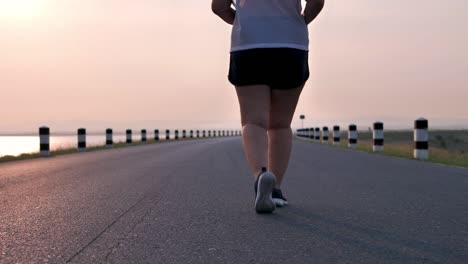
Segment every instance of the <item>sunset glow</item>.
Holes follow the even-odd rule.
[[[0,0],[0,134],[36,133],[39,126],[47,125],[54,131],[74,132],[79,126],[94,131],[103,131],[109,127],[117,130],[151,128],[170,129],[193,128],[219,129],[223,127],[237,130],[240,126],[239,104],[234,88],[227,80],[231,27],[214,15],[210,7],[210,1],[122,0]],[[414,119],[422,116],[430,120],[432,128],[468,128],[467,88],[468,75],[464,74],[468,68],[468,26],[468,5],[466,0],[450,0],[441,5],[433,0],[395,1],[358,0],[354,1],[328,1],[320,17],[309,26],[310,50],[309,54],[310,78],[300,98],[292,126],[296,128],[302,125],[298,115],[305,114],[304,126],[339,124],[346,127],[350,122],[366,128],[376,120],[385,121],[386,128],[409,129]]]
[[[44,4],[45,0],[0,0],[0,20],[19,20],[33,18],[38,16],[41,14]]]

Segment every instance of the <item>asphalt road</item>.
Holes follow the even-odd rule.
[[[298,141],[294,142],[292,159],[282,191],[291,203],[288,207],[279,209],[270,215],[257,215],[254,210],[253,179],[250,175],[242,150],[240,138],[217,138],[140,146],[0,164],[0,263],[269,263],[468,263],[468,170],[464,169],[378,155]]]

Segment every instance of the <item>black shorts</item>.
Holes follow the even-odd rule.
[[[291,89],[296,88],[304,84],[309,79],[308,51],[291,48],[258,48],[252,49],[230,52],[230,63],[228,79],[234,86],[258,85],[260,84],[269,86],[273,89]]]

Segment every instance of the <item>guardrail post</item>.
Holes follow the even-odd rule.
[[[113,145],[113,130],[109,128],[107,129],[106,130],[106,147],[111,148]]]
[[[200,136],[200,132],[198,129],[196,132],[196,138],[199,138]]]
[[[426,160],[430,157],[428,152],[429,146],[428,119],[421,118],[417,120],[416,119],[414,126],[414,157],[415,159]]]
[[[179,139],[179,130],[175,130],[175,138],[174,136],[175,140],[177,140]]]
[[[209,130],[208,133],[208,137],[212,138],[211,137],[211,130]]]
[[[340,136],[341,138],[340,131],[340,127],[337,125],[336,124],[333,128],[333,145],[338,146],[340,145]]]
[[[373,150],[374,152],[378,152],[383,151],[384,147],[384,124],[381,122],[375,122],[373,125]]]
[[[127,144],[131,144],[132,142],[132,131],[131,129],[127,129],[126,132],[126,142]]]
[[[40,156],[43,157],[49,157],[50,155],[50,131],[49,127],[46,127],[44,126],[39,128],[40,146]]]
[[[320,129],[321,128],[317,127],[315,129],[315,141],[318,142],[320,141],[321,134]]]
[[[166,131],[166,137],[165,138],[166,140],[170,140],[170,130],[168,129],[166,129],[165,133]]]
[[[182,131],[183,135],[183,139],[186,139],[186,130],[184,130]]]
[[[327,126],[324,126],[322,129],[322,143],[324,144],[328,144],[329,138],[329,131]]]
[[[348,147],[353,149],[357,147],[358,139],[357,126],[353,124],[351,124],[350,126],[349,124],[348,137]]]
[[[202,137],[205,138],[206,136],[206,132],[204,129],[202,132]]]
[[[190,138],[193,139],[193,130],[190,130]]]
[[[142,129],[141,132],[141,143],[146,143],[147,141],[147,133],[146,129]]]
[[[82,128],[79,128],[77,132],[78,138],[78,151],[81,152],[86,151],[86,129]]]
[[[154,132],[154,139],[155,141],[159,141],[159,129],[155,129]]]

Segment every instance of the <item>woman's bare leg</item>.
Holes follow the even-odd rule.
[[[267,132],[269,116],[270,116],[270,103],[271,90],[269,86],[263,85],[253,85],[247,86],[236,87],[236,90],[240,106],[242,130],[242,136],[243,148],[250,168],[254,176],[257,176],[261,171],[261,167],[267,167],[268,143]]]
[[[277,179],[276,184],[276,188],[280,188],[283,178],[288,166],[291,154],[292,136],[291,123],[303,86],[289,90],[272,90],[271,97],[270,115],[268,129],[268,144],[269,148],[268,153],[268,169],[273,172]]]

